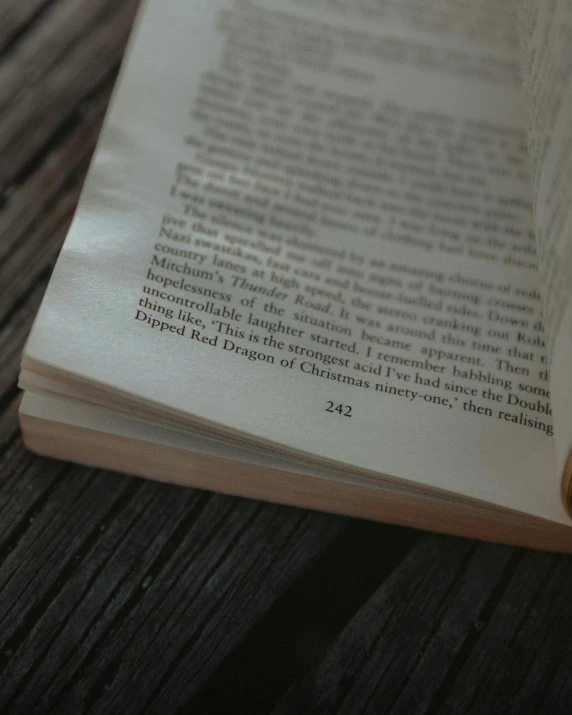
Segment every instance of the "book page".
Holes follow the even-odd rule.
[[[531,205],[514,15],[493,3],[376,3],[271,1],[198,3],[169,0],[147,2],[129,51],[76,216],[26,350],[24,366],[40,362],[169,409],[195,416],[222,432],[229,430],[350,468],[368,470],[556,520],[566,519],[559,497]]]
[[[520,37],[522,45],[529,153],[534,191],[534,201],[538,255],[541,274],[548,353],[550,357],[552,395],[559,470],[563,469],[572,448],[572,144],[572,5],[564,0],[547,3],[540,0],[519,0]]]

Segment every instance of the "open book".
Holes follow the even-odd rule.
[[[564,0],[527,2],[383,0],[148,0],[141,9],[79,206],[23,356],[21,423],[26,444],[39,453],[203,488],[499,541],[572,551],[572,522],[568,513],[572,436],[572,98],[572,5]]]

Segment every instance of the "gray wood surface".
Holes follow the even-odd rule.
[[[106,107],[136,7],[135,0],[0,0],[0,713],[275,713],[532,714],[555,715],[572,712],[572,560],[567,557],[478,543],[159,484],[35,457],[23,449],[17,425],[17,376],[22,348],[73,212]]]

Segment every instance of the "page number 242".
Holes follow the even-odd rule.
[[[332,413],[337,413],[342,416],[351,417],[352,415],[352,410],[351,406],[347,405],[342,405],[340,404],[336,406],[334,402],[328,400],[327,406],[325,411]]]

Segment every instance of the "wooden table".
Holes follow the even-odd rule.
[[[75,206],[119,64],[136,5],[136,0],[0,0],[0,713],[47,713],[274,713],[511,714],[572,712],[572,558],[456,539],[165,485],[35,457],[23,448],[17,422],[18,391],[16,385],[21,351]]]

